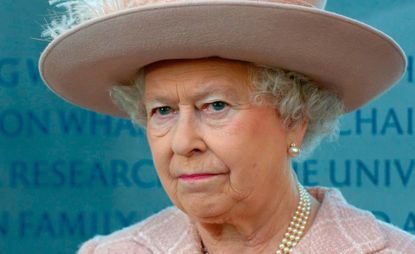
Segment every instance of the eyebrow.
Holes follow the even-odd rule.
[[[196,101],[198,101],[204,98],[212,95],[223,94],[229,98],[236,99],[239,97],[237,94],[238,89],[225,85],[211,85],[217,82],[217,77],[206,82],[200,82],[201,87],[200,87],[192,94],[192,98]],[[155,95],[150,95],[148,100],[145,100],[145,103],[149,105],[160,104],[170,104],[174,103],[170,97],[167,93],[160,93]],[[231,80],[231,82],[235,82],[235,80]],[[243,86],[246,84],[240,84]],[[230,78],[225,78],[228,80]]]
[[[206,83],[205,83],[203,87],[197,90],[193,95],[196,101],[202,99],[211,95],[222,94],[223,94],[228,97],[235,98],[237,98],[237,89],[229,87],[230,86],[215,86],[209,85],[209,83],[213,83],[216,81],[210,81]]]

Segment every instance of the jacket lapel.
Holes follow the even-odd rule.
[[[134,240],[145,246],[154,254],[186,254],[190,253],[194,254],[201,253],[201,241],[195,227],[186,215],[178,209],[173,207],[171,207],[162,211],[146,220],[139,226],[134,238]]]

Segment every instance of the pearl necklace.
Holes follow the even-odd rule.
[[[274,253],[276,254],[292,253],[292,248],[296,246],[300,240],[304,232],[311,210],[311,203],[309,194],[301,184],[298,184],[298,188],[300,195],[300,199],[295,212],[291,220],[287,230],[284,236],[279,245],[279,249]],[[204,254],[209,254],[207,249],[202,242],[202,250]]]

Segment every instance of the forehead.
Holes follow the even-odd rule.
[[[214,58],[209,58],[205,59],[179,60],[172,60],[155,63],[145,68],[145,84],[146,98],[162,94],[170,95],[173,89],[185,89],[186,92],[204,92],[202,91],[229,92],[246,91],[250,83],[249,67],[247,63],[243,62]]]

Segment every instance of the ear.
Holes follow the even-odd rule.
[[[302,145],[303,139],[305,135],[308,125],[308,120],[304,120],[300,123],[299,123],[295,126],[291,127],[288,137],[288,147],[291,143],[295,143],[297,147],[301,147]]]

